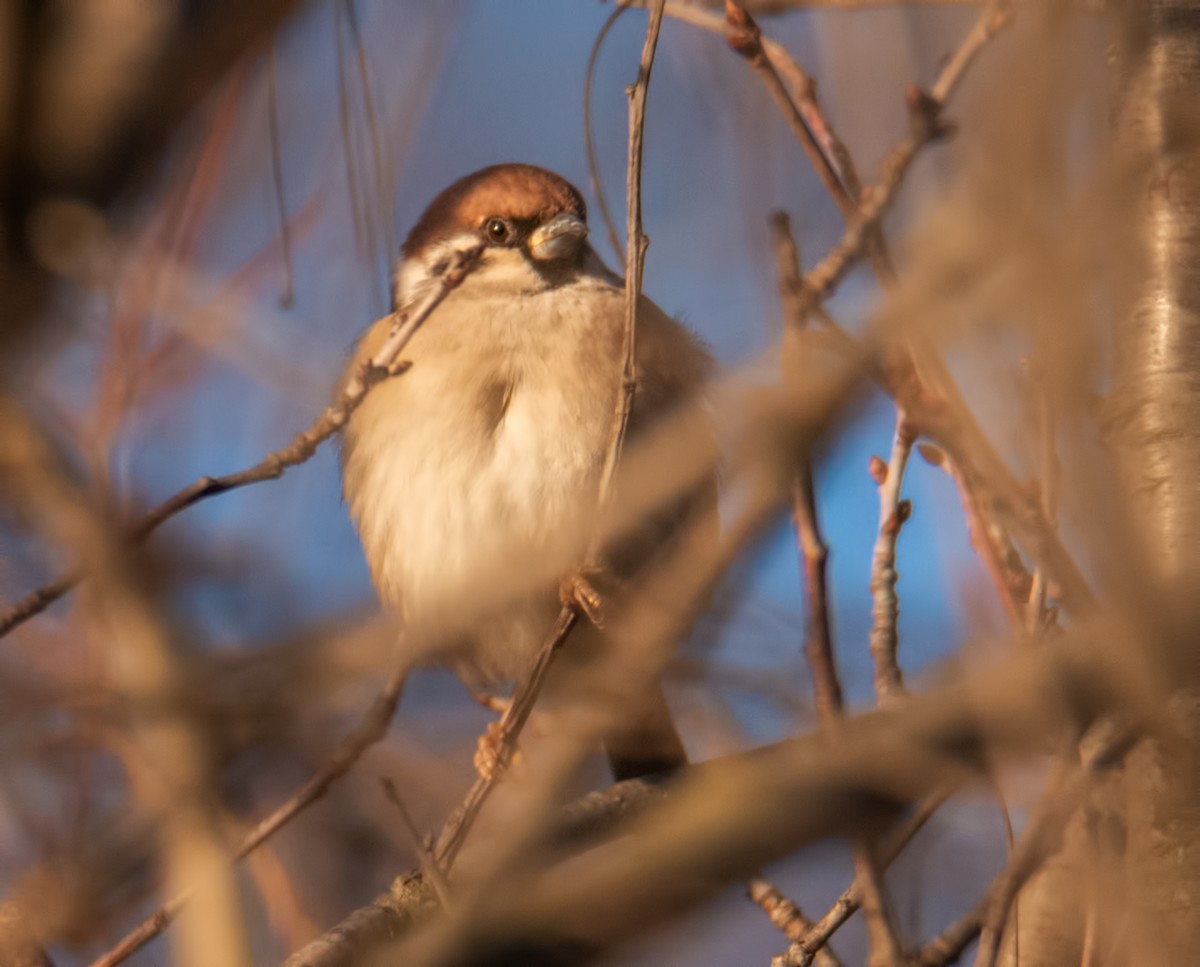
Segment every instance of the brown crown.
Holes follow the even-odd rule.
[[[487,167],[464,177],[441,192],[430,204],[410,232],[402,247],[403,256],[409,257],[430,243],[460,232],[477,231],[490,216],[541,223],[565,211],[586,219],[586,205],[580,193],[569,182],[550,171],[533,165],[511,163]]]

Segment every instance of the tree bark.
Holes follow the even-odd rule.
[[[1138,589],[1146,641],[1129,643],[1139,649],[1157,642],[1194,647],[1198,629],[1197,580],[1200,576],[1200,3],[1195,0],[1125,0],[1119,7],[1117,136],[1124,156],[1144,161],[1144,182],[1138,194],[1142,216],[1136,227],[1145,252],[1144,273],[1130,309],[1118,320],[1114,343],[1112,444],[1122,491],[1139,544],[1130,565],[1149,580]],[[1193,690],[1176,695],[1170,703],[1182,736],[1175,742],[1142,743],[1125,768],[1125,893],[1130,917],[1127,946],[1118,956],[1125,962],[1194,965],[1200,946],[1200,751],[1200,696]]]

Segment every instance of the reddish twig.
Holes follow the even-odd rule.
[[[789,58],[777,56],[773,59],[767,52],[760,29],[743,5],[733,0],[725,0],[725,34],[729,46],[758,74],[817,173],[826,190],[846,219],[854,218],[858,202],[844,183],[833,156],[819,141],[813,129],[813,117],[829,139],[831,130],[812,95],[816,84]],[[786,88],[775,66],[775,60],[785,60],[791,65],[800,88],[799,95],[795,100]],[[843,155],[849,157],[848,152],[841,146]]]
[[[756,878],[749,881],[747,885],[747,897],[763,910],[772,924],[778,928],[791,941],[797,940],[813,927],[812,922],[806,918],[798,906],[766,879]],[[821,967],[841,967],[842,961],[830,947],[825,946],[816,952],[816,963]]]
[[[396,670],[355,728],[342,739],[325,765],[291,797],[245,834],[233,858],[240,861],[260,846],[312,803],[321,798],[336,781],[346,774],[368,748],[383,738],[398,704],[406,676],[406,670]],[[191,891],[185,891],[166,901],[108,951],[91,963],[90,967],[115,967],[165,930],[191,898]]]
[[[267,69],[268,76],[267,97],[268,132],[270,151],[271,176],[279,222],[283,284],[279,299],[282,309],[290,308],[294,300],[294,271],[284,183],[278,96],[278,72],[276,46],[274,40],[269,47]]]
[[[482,246],[472,245],[454,254],[434,288],[417,304],[397,315],[391,333],[375,355],[353,374],[337,399],[326,408],[308,428],[296,435],[287,446],[269,454],[252,467],[229,475],[203,477],[151,509],[129,531],[132,540],[142,540],[173,516],[207,498],[249,485],[278,478],[288,469],[308,461],[321,444],[340,430],[374,385],[383,379],[402,372],[405,366],[397,360],[411,339],[449,292],[456,288],[476,265]],[[39,613],[74,587],[84,576],[73,570],[27,596],[0,618],[0,637]]]

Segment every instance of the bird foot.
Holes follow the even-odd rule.
[[[488,724],[484,733],[479,737],[474,757],[474,767],[480,779],[490,783],[498,779],[506,769],[508,763],[504,763],[504,734],[501,722],[493,722]],[[518,753],[514,750],[510,756],[511,763],[518,761]]]
[[[603,575],[599,568],[581,568],[566,575],[559,584],[559,599],[564,606],[572,608],[582,615],[597,628],[603,628],[605,623],[603,600],[595,584]]]
[[[497,714],[502,714],[506,712],[511,703],[511,698],[489,694],[484,692],[472,692],[471,697],[477,704],[486,709]]]

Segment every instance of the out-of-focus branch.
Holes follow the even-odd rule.
[[[970,943],[980,936],[976,967],[994,967],[1001,937],[1016,895],[1043,862],[1062,849],[1064,829],[1101,772],[1116,766],[1135,743],[1135,735],[1130,729],[1105,723],[1106,733],[1081,766],[1068,773],[1060,773],[1049,785],[1039,801],[1009,861],[974,908],[921,948],[915,960],[922,967],[939,967],[956,962]]]
[[[981,773],[993,754],[1037,754],[1048,732],[1088,725],[1120,699],[1114,691],[1127,685],[1119,669],[1095,661],[1100,652],[1112,657],[1112,643],[1071,635],[1044,649],[1015,654],[1002,669],[992,668],[962,685],[847,722],[835,750],[821,734],[694,767],[667,800],[634,822],[623,837],[560,868],[532,866],[521,873],[521,890],[485,890],[469,919],[437,926],[431,949],[453,949],[445,962],[468,963],[486,951],[521,950],[528,962],[551,947],[595,954],[707,899],[725,883],[741,878],[764,864],[830,835],[868,835],[909,803]],[[1047,700],[1065,686],[1071,696],[1067,702]]]
[[[389,890],[349,915],[334,928],[287,958],[284,967],[351,967],[360,963],[366,951],[384,939],[401,935],[439,910],[436,893],[421,872],[414,871],[396,879]],[[668,791],[663,785],[643,779],[633,779],[617,783],[605,790],[591,793],[564,808],[545,837],[545,846],[552,850],[574,850],[612,835],[626,823],[663,799]]]
[[[243,838],[235,854],[238,861],[251,853],[314,802],[321,798],[335,782],[344,776],[369,748],[383,738],[393,717],[402,692],[407,670],[402,668],[394,672],[354,729],[343,738],[322,768],[291,797],[249,831]],[[114,967],[125,960],[166,929],[190,900],[193,892],[189,889],[166,901],[108,951],[92,962],[91,967]]]
[[[98,578],[87,603],[97,633],[106,644],[104,672],[128,712],[124,727],[130,741],[123,765],[136,804],[155,820],[165,879],[169,889],[195,882],[196,907],[181,926],[176,945],[176,959],[186,967],[203,967],[206,955],[232,967],[251,963],[234,880],[226,864],[212,788],[207,744],[178,699],[183,686],[169,636],[145,581],[142,562],[136,559],[71,478],[38,429],[17,404],[0,397],[0,414],[6,430],[0,443],[0,478],[15,499],[56,543],[71,548]]]
[[[383,379],[402,372],[405,367],[399,360],[400,353],[433,311],[476,265],[482,246],[474,245],[458,251],[449,261],[438,282],[417,305],[397,316],[391,333],[375,355],[353,374],[337,399],[324,410],[313,423],[282,449],[269,454],[255,465],[237,473],[216,477],[203,477],[153,508],[130,531],[132,539],[141,540],[178,513],[208,498],[245,486],[278,478],[288,469],[307,461],[321,444],[340,430],[374,385]],[[0,638],[39,613],[74,587],[84,575],[77,571],[68,573],[25,597],[0,618]]]
[[[487,891],[469,925],[452,925],[468,950],[507,949],[504,944],[546,938],[579,940],[583,949],[600,950],[706,897],[711,891],[809,843],[831,835],[860,834],[893,817],[907,802],[926,801],[883,851],[893,857],[926,818],[941,794],[984,769],[988,758],[998,753],[1040,753],[1047,735],[1088,725],[1121,699],[1116,691],[1131,680],[1095,659],[1112,651],[1078,635],[1065,635],[1043,649],[1014,654],[1002,668],[991,668],[960,685],[934,692],[917,701],[847,721],[834,755],[820,733],[691,767],[669,796],[622,829],[622,837],[559,870],[553,866],[522,878],[528,889]],[[323,949],[336,948],[336,956],[312,957],[305,950],[288,961],[288,967],[324,967],[361,962],[364,935],[377,940],[390,922],[398,939],[411,921],[412,900],[380,899],[325,936]],[[398,881],[396,891],[405,895],[414,879],[410,876]],[[1047,701],[1065,688],[1070,701]],[[853,907],[853,897],[838,902],[843,910]]]

